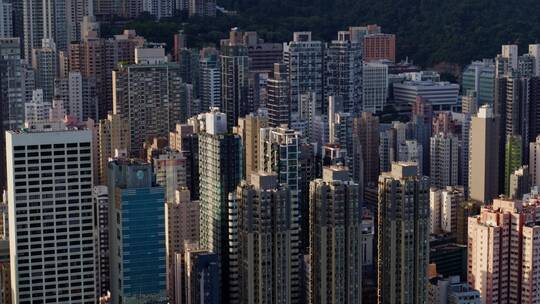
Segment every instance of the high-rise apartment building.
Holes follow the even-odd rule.
[[[47,39],[43,39],[41,48],[36,48],[32,50],[32,65],[36,78],[36,88],[42,89],[45,103],[52,104],[52,100],[54,92],[54,80],[58,73],[58,60],[56,46],[53,40]]]
[[[260,159],[259,170],[269,173],[273,172],[278,174],[278,183],[287,185],[290,193],[291,215],[292,224],[291,243],[291,254],[299,258],[292,258],[291,268],[292,284],[291,289],[293,301],[298,301],[300,294],[299,276],[300,266],[299,239],[301,215],[299,205],[299,177],[300,134],[294,130],[283,127],[277,128],[264,128],[260,130]]]
[[[186,158],[182,152],[167,147],[156,151],[156,155],[152,156],[152,161],[156,178],[156,183],[165,188],[167,201],[175,196],[175,193],[179,188],[187,186],[187,162]]]
[[[379,180],[378,243],[378,303],[384,304],[388,303],[425,303],[427,295],[427,272],[429,256],[428,238],[429,234],[429,178],[418,174],[416,164],[406,163],[393,163],[391,172],[382,173]]]
[[[258,36],[257,32],[245,32],[243,38],[244,42],[247,47],[248,53],[250,60],[250,71],[255,72],[271,72],[274,68],[274,63],[281,63],[283,58],[283,44],[279,43],[268,43],[266,42]]]
[[[333,40],[326,49],[325,54],[325,87],[324,89],[325,97],[333,96],[340,97],[343,103],[343,111],[347,113],[357,113],[361,111],[362,93],[362,55],[361,42],[357,39],[348,31],[339,31],[337,40]]]
[[[531,142],[529,145],[529,169],[531,176],[531,185],[534,186],[540,186],[540,136],[538,136],[535,142]]]
[[[353,158],[353,162],[358,162],[352,166],[355,169],[360,167],[360,163],[362,163],[363,170],[358,175],[353,169],[353,178],[357,183],[365,185],[376,185],[378,179],[379,173],[379,118],[368,112],[362,112],[359,116],[355,117],[353,123],[353,144],[352,148]]]
[[[387,102],[388,92],[388,65],[376,62],[372,62],[370,63],[364,63],[362,71],[362,111],[376,113],[382,111]]]
[[[116,114],[109,114],[107,119],[100,120],[98,125],[97,150],[99,168],[95,169],[98,171],[98,179],[97,183],[103,185],[107,185],[108,169],[108,163],[110,159],[116,157],[116,152],[129,151],[129,135],[130,135],[127,122]]]
[[[268,116],[263,113],[259,113],[257,114],[249,114],[243,118],[239,118],[237,127],[235,127],[234,133],[238,134],[242,139],[244,167],[244,176],[247,180],[254,173],[258,173],[260,164],[260,129],[268,127]]]
[[[110,283],[112,304],[129,303],[133,301],[164,301],[166,297],[166,233],[164,216],[165,196],[164,189],[154,183],[151,165],[142,161],[119,158],[109,162],[108,190],[109,194],[109,217]]]
[[[0,131],[0,144],[5,145],[5,131],[15,129],[23,126],[25,117],[25,102],[27,101],[25,91],[25,80],[26,68],[21,61],[20,38],[0,38],[0,102],[2,105]],[[0,149],[0,188],[6,189],[6,162],[5,149]],[[29,89],[33,90],[33,86]]]
[[[204,112],[208,111],[211,107],[219,107],[221,104],[221,69],[219,51],[214,48],[205,48],[200,51],[199,68],[199,85],[200,111]]]
[[[60,50],[67,50],[69,44],[73,41],[81,41],[81,34],[83,29],[81,27],[83,20],[84,16],[93,16],[93,12],[94,8],[93,0],[65,0],[66,22],[66,45]],[[61,6],[63,3],[56,3],[56,6]]]
[[[229,229],[231,246],[230,250],[231,274],[236,271],[238,279],[238,303],[299,303],[291,289],[299,284],[299,277],[292,274],[295,262],[298,257],[293,248],[298,248],[298,238],[293,237],[296,231],[288,187],[278,183],[277,173],[252,173],[250,182],[243,181],[229,197]]]
[[[459,169],[459,139],[451,133],[438,133],[431,137],[430,152],[430,178],[432,186],[440,188],[458,185]]]
[[[359,185],[350,180],[347,168],[339,166],[332,166],[323,168],[323,178],[314,180],[310,184],[310,208],[309,212],[310,220],[310,265],[309,292],[310,303],[316,304],[323,303],[361,303],[362,295],[362,259],[363,255],[362,230],[362,210]]]
[[[185,251],[185,271],[186,293],[186,299],[181,303],[194,304],[204,303],[207,304],[218,304],[222,303],[220,284],[220,270],[219,257],[216,253],[203,249],[190,249]]]
[[[538,249],[540,245],[540,235],[539,216],[540,204],[537,198],[533,198],[527,201],[515,201],[504,198],[494,200],[492,205],[484,206],[478,216],[468,218],[468,281],[471,287],[479,290],[481,297],[481,303],[530,303],[536,301],[540,295],[540,291],[535,287],[540,279],[540,275],[534,267],[540,260]]]
[[[393,63],[396,59],[396,36],[393,34],[385,34],[380,32],[378,33],[371,33],[364,36],[363,41],[363,57],[365,62],[368,62],[382,60],[387,60]]]
[[[427,303],[436,304],[480,304],[480,293],[476,290],[472,288],[466,283],[462,283],[459,276],[451,276],[445,279],[442,275],[437,277],[430,278],[428,290],[428,299]]]
[[[221,41],[221,54],[220,58],[221,68],[221,89],[222,104],[221,108],[227,116],[227,126],[230,131],[236,124],[239,117],[242,117],[254,110],[248,102],[249,80],[249,58],[247,53],[247,49],[243,42],[243,33],[236,28],[232,28],[229,38]]]
[[[169,132],[173,130],[180,119],[182,112],[182,103],[186,102],[182,97],[183,82],[180,73],[179,65],[172,63],[167,63],[164,58],[165,54],[163,48],[153,48],[151,49],[136,49],[138,56],[136,64],[121,66],[117,71],[113,71],[113,102],[114,112],[127,122],[130,133],[130,155],[139,155],[146,139],[159,136],[168,136]]]
[[[488,202],[499,195],[501,190],[499,186],[499,168],[500,164],[499,141],[499,126],[500,128],[499,118],[493,111],[493,107],[489,105],[483,105],[479,110],[477,115],[472,117],[470,130],[469,151],[469,198],[482,202]]]
[[[67,114],[81,122],[83,122],[89,119],[98,120],[99,100],[98,98],[97,85],[94,78],[83,77],[79,71],[69,71],[66,78],[59,78],[55,79],[54,92],[54,99],[60,99],[67,113]]]
[[[323,100],[323,64],[324,44],[320,41],[316,41],[312,40],[311,32],[294,32],[292,41],[284,45],[283,54],[283,62],[287,67],[289,78],[291,105],[291,111],[293,115],[299,111],[299,106],[301,95],[308,93],[314,93],[316,97],[316,110],[320,112],[325,106]]]
[[[199,243],[199,234],[200,206],[199,201],[195,201],[191,200],[189,190],[184,187],[175,191],[175,196],[166,201],[165,210],[166,243],[167,283],[168,294],[172,303],[180,303],[180,299],[175,296],[179,293],[184,294],[185,290],[177,290],[177,285],[184,289],[185,283],[183,277],[178,277],[175,269],[183,267],[177,264],[183,263],[182,259],[178,261],[174,258],[178,253],[182,257],[184,256],[184,245],[186,242],[193,243]]]
[[[156,17],[157,20],[168,17],[172,17],[174,12],[175,0],[142,0],[142,10]]]
[[[95,215],[96,223],[95,223],[97,254],[97,268],[98,288],[97,292],[99,297],[107,296],[107,294],[110,290],[110,269],[109,258],[110,254],[109,245],[109,199],[107,186],[101,185],[93,187],[93,202],[96,214]]]
[[[63,303],[96,303],[97,296],[96,251],[95,244],[94,207],[92,199],[92,136],[89,130],[65,130],[57,131],[53,129],[49,131],[10,131],[6,133],[6,141],[8,182],[9,222],[10,241],[11,285],[13,303],[27,303],[33,301]]]
[[[186,183],[191,195],[192,200],[199,200],[199,177],[198,144],[198,134],[194,132],[194,127],[186,124],[177,124],[175,130],[169,134],[169,146],[173,149],[181,151],[186,160]]]
[[[423,149],[423,145],[417,140],[406,140],[400,142],[397,147],[397,154],[396,161],[406,162],[410,162],[415,163],[417,167],[419,172],[423,172],[422,171],[426,164],[423,161],[423,156],[425,153]]]
[[[1,20],[0,21],[0,38],[9,38],[16,37],[18,36],[14,36],[13,27],[13,7],[12,5],[9,1],[3,0],[1,1],[0,2],[0,16],[2,16]]]
[[[119,9],[115,0],[93,0],[93,15],[104,20],[112,18],[112,16],[118,13]]]
[[[430,232],[431,234],[450,233],[457,233],[458,219],[458,208],[464,201],[464,190],[462,186],[446,186],[448,187],[440,188],[432,187],[430,190],[430,215],[431,227]]]
[[[200,228],[200,241],[202,247],[218,254],[221,270],[222,293],[224,300],[228,301],[231,293],[229,289],[229,266],[228,255],[229,249],[227,221],[227,210],[228,194],[234,190],[242,178],[242,148],[240,136],[227,132],[227,118],[226,114],[214,111],[203,114],[204,122],[204,131],[198,135],[198,154],[200,185],[200,203],[201,207]]]
[[[65,12],[65,5],[54,6],[56,1],[27,0],[23,0],[23,21],[24,31],[23,35],[24,39],[24,57],[27,63],[32,63],[32,51],[41,47],[43,39],[50,39],[55,41],[59,48],[63,43],[67,43],[67,39],[65,29],[65,21],[66,17]],[[56,35],[56,30],[59,26],[63,28],[63,32]],[[67,44],[63,46],[67,48]]]
[[[137,18],[141,13],[143,10],[143,2],[139,0],[120,0],[116,1],[116,5],[118,5],[118,12],[117,14],[121,17],[131,19]]]
[[[69,67],[70,71],[76,71],[80,72],[83,78],[93,79],[96,83],[98,98],[98,115],[100,119],[105,119],[109,112],[113,110],[112,103],[113,95],[112,70],[116,68],[119,62],[127,64],[131,64],[135,63],[135,48],[142,47],[145,42],[144,38],[138,35],[132,30],[126,30],[121,34],[109,39],[104,39],[99,37],[98,30],[91,30],[78,42],[72,42],[69,46],[68,57],[69,55]]]
[[[216,15],[216,0],[188,0],[189,14],[191,16],[212,17]]]
[[[465,94],[472,91],[476,92],[479,106],[480,105],[488,103],[493,103],[495,86],[495,65],[493,59],[485,59],[481,61],[474,61],[464,69],[462,76],[462,93]]]
[[[266,106],[268,110],[268,118],[269,126],[274,127],[278,127],[282,125],[290,125],[291,105],[289,94],[289,88],[287,68],[284,64],[275,63],[272,75],[268,78],[266,86],[267,86],[267,101]]]
[[[510,175],[508,196],[512,199],[516,199],[518,200],[522,199],[524,194],[528,193],[531,189],[530,176],[529,169],[527,165],[523,165],[525,166],[521,166]]]

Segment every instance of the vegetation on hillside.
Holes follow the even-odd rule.
[[[290,40],[294,31],[311,30],[316,39],[330,40],[336,38],[336,31],[345,29],[350,25],[360,25],[376,23],[382,26],[384,32],[397,34],[398,58],[408,57],[421,65],[430,66],[443,62],[463,65],[474,59],[492,57],[499,52],[501,44],[516,43],[522,46],[540,41],[540,0],[517,0],[513,1],[493,0],[302,0],[222,0],[217,3],[229,10],[237,11],[236,15],[219,14],[214,18],[188,18],[184,15],[168,18],[156,23],[150,16],[143,16],[135,21],[114,23],[104,28],[105,32],[111,34],[119,31],[124,27],[135,29],[149,40],[159,42],[165,42],[172,46],[172,36],[178,29],[184,29],[188,36],[188,43],[193,47],[200,47],[211,43],[216,44],[221,39],[226,37],[229,28],[237,26],[245,30],[257,31],[265,40],[281,42]]]

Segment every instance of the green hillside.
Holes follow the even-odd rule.
[[[189,43],[195,48],[208,43],[215,43],[226,36],[229,28],[238,26],[245,30],[256,30],[265,40],[282,42],[290,40],[293,31],[311,30],[315,38],[329,40],[335,38],[337,30],[345,29],[350,25],[362,25],[370,23],[376,23],[382,26],[384,32],[397,33],[398,57],[403,59],[407,56],[423,66],[431,66],[441,62],[462,64],[485,57],[493,57],[504,43],[517,43],[525,47],[526,44],[540,41],[540,0],[518,0],[512,1],[492,0],[300,0],[221,0],[218,5],[238,12],[233,16],[220,14],[215,18],[188,18],[180,16],[156,23],[146,16],[125,25],[135,29],[150,40],[172,44],[171,35],[180,28],[184,29],[189,36]],[[121,30],[117,24],[107,30],[114,32]]]

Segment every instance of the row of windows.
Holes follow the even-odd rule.
[[[52,144],[33,145],[23,146],[25,145],[19,146],[15,146],[14,149],[16,151],[22,151],[26,149],[27,150],[48,149],[54,148],[56,149],[60,149],[78,147],[90,147],[90,142],[83,142],[79,143],[69,143],[65,144],[61,143],[57,144],[50,145]]]
[[[25,174],[16,174],[15,176],[15,180],[26,179],[40,178],[40,174],[38,173],[32,173],[27,175]],[[80,171],[71,171],[67,172],[69,177],[70,176],[85,175],[90,175],[91,171],[87,170],[84,170]],[[54,172],[54,177],[59,177],[66,176],[66,172],[62,171],[58,171]],[[41,174],[41,178],[52,177],[53,176],[53,172],[42,172]],[[53,169],[49,166],[42,166],[41,170],[44,171],[51,170]],[[58,165],[54,168],[58,170],[62,169],[65,169],[65,165]],[[57,168],[57,167],[61,167],[62,168]]]

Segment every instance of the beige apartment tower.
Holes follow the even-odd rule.
[[[392,171],[382,173],[379,179],[378,244],[378,263],[377,267],[378,275],[378,304],[404,303],[409,304],[419,304],[426,303],[427,297],[427,271],[429,256],[429,246],[428,242],[430,221],[429,202],[429,194],[430,182],[428,177],[418,175],[416,163],[398,162],[400,163],[392,163]]]
[[[499,146],[499,117],[494,114],[493,108],[489,105],[483,105],[478,111],[476,116],[472,117],[470,133],[469,148],[470,153],[469,164],[469,197],[474,200],[487,203],[499,195],[501,190],[499,186],[499,166],[504,165],[500,163]]]
[[[239,135],[242,139],[244,155],[244,175],[247,179],[254,173],[259,173],[260,149],[259,145],[260,135],[260,129],[268,127],[268,117],[262,113],[258,114],[250,114],[244,117],[238,119],[238,126],[233,129],[234,133]]]
[[[362,210],[359,185],[350,179],[348,169],[342,166],[332,166],[323,168],[323,178],[314,180],[310,184],[309,214],[310,218],[310,254],[311,268],[309,280],[309,303],[314,304],[332,303],[337,304],[362,303]]]
[[[115,157],[115,151],[129,151],[129,131],[127,122],[118,115],[114,114],[108,114],[107,119],[100,120],[98,128],[98,137],[97,142],[99,167],[97,168],[98,172],[98,179],[97,184],[102,185],[107,185],[108,165],[109,159]]]

